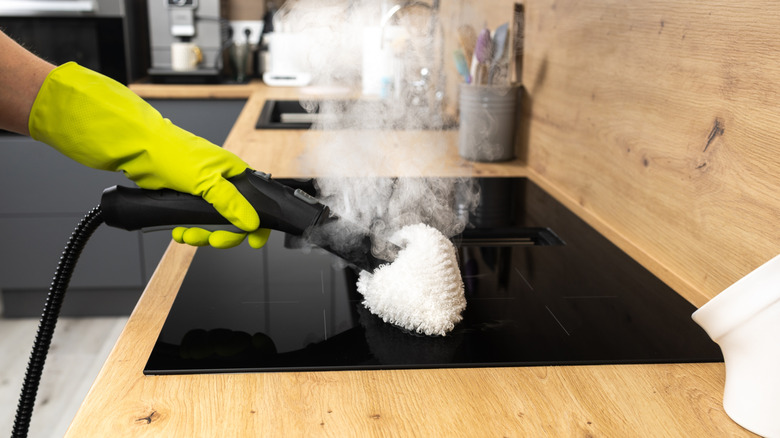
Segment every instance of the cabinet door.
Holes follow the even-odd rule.
[[[121,173],[101,171],[89,168],[73,161],[46,145],[23,136],[2,133],[0,140],[0,240],[0,287],[3,301],[3,314],[10,316],[39,316],[61,254],[75,227],[88,211],[99,204],[103,189],[117,184],[132,185]],[[63,308],[63,315],[100,315],[128,313],[143,287],[138,233],[101,226],[91,237],[79,259],[68,289],[68,298]],[[72,303],[82,303],[80,310],[74,312]]]
[[[54,274],[67,241],[83,215],[66,215],[30,217],[0,217],[0,240],[2,244],[0,251],[0,286],[2,290],[3,312],[4,316],[29,317],[39,316]],[[91,236],[79,258],[69,285],[62,313],[67,316],[88,315],[120,315],[129,314],[140,296],[145,282],[141,270],[138,232],[132,232],[101,226]]]
[[[81,218],[91,209],[99,204],[103,189],[118,184],[133,185],[119,173],[91,169],[73,161],[44,144],[22,136],[6,135],[0,138],[0,185],[3,189],[0,201],[0,285],[3,289],[48,288],[61,253],[69,237]],[[139,256],[139,238],[137,233],[101,226],[89,241],[81,257],[71,282],[72,287],[141,287],[142,277]]]
[[[2,190],[0,197],[0,216],[9,215],[27,215],[82,214],[99,204],[103,189],[115,185],[133,185],[121,173],[96,170],[77,163],[61,154],[49,146],[26,137],[7,134],[0,137],[0,186]]]
[[[3,288],[48,288],[64,248],[72,232],[83,215],[58,215],[46,217],[34,217],[0,218],[0,239],[3,243],[0,264],[0,276]],[[143,282],[139,258],[139,237],[137,232],[130,232],[109,227],[103,225],[91,236],[79,258],[77,266],[70,283],[74,287],[141,287]]]

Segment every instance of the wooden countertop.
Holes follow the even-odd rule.
[[[262,81],[255,79],[245,84],[226,84],[222,85],[208,84],[157,84],[145,82],[139,82],[128,85],[130,89],[140,96],[146,99],[211,99],[215,98],[228,99],[235,99],[248,98],[255,91],[259,89],[266,88]]]
[[[754,436],[731,421],[722,409],[722,392],[725,376],[724,364],[621,365],[418,370],[264,373],[164,376],[143,376],[142,370],[197,249],[171,243],[119,339],[68,431],[68,437],[251,436],[597,436]],[[281,177],[312,176],[306,169],[307,144],[319,133],[302,131],[257,131],[252,128],[265,99],[295,91],[266,88],[257,84],[225,145],[248,161],[250,165]],[[383,144],[390,173],[406,174],[413,171],[396,165],[399,149],[434,144],[446,151],[437,161],[412,170],[432,175],[528,176],[568,205],[577,208],[552,186],[518,161],[492,164],[475,164],[461,160],[456,153],[456,131],[441,133],[401,132]],[[605,223],[596,228],[619,240]]]

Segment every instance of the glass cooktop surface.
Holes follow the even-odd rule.
[[[296,250],[290,236],[274,231],[264,249],[254,250],[245,245],[228,250],[199,248],[146,365],[145,374],[302,371],[639,363],[700,362],[723,361],[719,348],[691,318],[694,307],[533,183],[522,178],[493,178],[477,180],[483,197],[470,221],[473,227],[455,238],[467,302],[462,321],[445,337],[419,336],[386,323],[363,307],[356,289],[357,272],[327,252]]]

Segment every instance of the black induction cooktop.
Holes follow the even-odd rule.
[[[201,248],[197,252],[145,368],[145,374],[302,371],[646,363],[723,361],[719,348],[691,318],[694,307],[536,185],[523,178],[479,178],[482,196],[480,205],[470,217],[472,227],[455,239],[468,304],[462,322],[445,337],[418,336],[384,322],[363,308],[356,286],[357,273],[326,252],[298,250],[291,237],[275,231],[264,249],[254,250],[244,246],[228,250]]]

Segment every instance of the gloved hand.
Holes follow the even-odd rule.
[[[227,179],[241,173],[249,166],[234,154],[219,147],[174,125],[147,103],[120,83],[74,63],[67,63],[52,70],[42,85],[31,110],[29,128],[32,137],[51,146],[78,162],[93,168],[112,171],[120,170],[141,188],[150,189],[168,188],[202,197],[235,226],[249,233],[249,244],[256,248],[264,246],[270,230],[260,228],[259,217],[251,205]],[[209,244],[215,247],[226,248],[240,244],[247,234],[222,231],[212,233],[202,229],[174,230],[173,236],[176,241],[199,246]]]
[[[179,243],[185,243],[195,246],[204,246],[208,245],[218,248],[230,248],[239,245],[248,234],[247,242],[252,248],[260,248],[266,244],[270,234],[270,229],[261,228],[249,233],[235,233],[223,230],[211,231],[196,227],[189,228],[183,227],[176,227],[172,232],[173,239]]]

